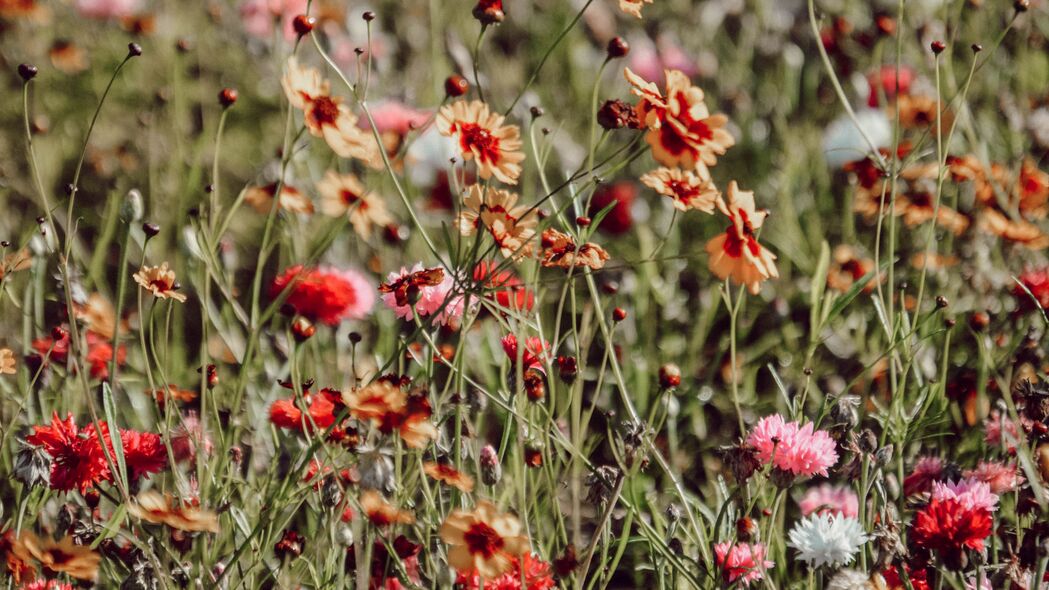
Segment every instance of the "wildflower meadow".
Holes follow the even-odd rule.
[[[356,589],[546,590],[555,589],[1037,590],[1049,583],[1049,0],[0,0],[0,587],[5,590]]]

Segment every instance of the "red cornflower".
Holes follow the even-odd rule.
[[[296,312],[314,322],[336,325],[346,319],[360,319],[366,317],[375,303],[373,284],[362,274],[353,270],[343,270],[327,267],[304,270],[303,265],[296,265],[287,269],[273,281],[270,291],[271,297],[276,297],[290,286],[291,290],[285,302],[295,308]]]
[[[308,391],[304,391],[302,398],[303,403],[308,409],[310,418],[306,420],[294,396],[290,398],[275,401],[270,408],[270,420],[275,426],[300,432],[307,431],[312,432],[314,428],[325,429],[331,426],[335,423],[336,414],[343,405],[340,392],[325,387],[318,394],[312,394]]]
[[[475,267],[473,275],[474,280],[479,281],[486,290],[490,289],[489,298],[493,299],[502,308],[519,311],[531,311],[534,305],[535,299],[534,293],[526,287],[520,279],[511,270],[499,270],[494,262],[482,261]]]
[[[91,331],[87,331],[85,336],[87,345],[85,359],[90,368],[90,374],[92,378],[102,380],[108,378],[108,368],[113,356],[113,348],[109,340]],[[32,342],[32,346],[42,358],[62,364],[67,362],[70,343],[68,330],[62,329],[61,338],[57,340],[50,336],[36,339]],[[117,350],[117,363],[122,366],[126,360],[126,348],[121,344]]]
[[[526,338],[524,350],[520,354],[522,364],[525,369],[536,369],[542,371],[543,367],[543,360],[550,346],[547,342],[536,336]],[[518,346],[518,341],[515,334],[508,334],[501,341],[505,353],[512,363],[516,363],[519,357]]]
[[[130,481],[134,481],[145,475],[161,471],[167,464],[168,457],[161,438],[158,434],[122,429],[120,433],[121,442]]]
[[[917,514],[912,525],[911,540],[917,547],[937,554],[946,566],[956,569],[962,562],[962,557],[965,549],[980,551],[984,550],[984,541],[992,532],[992,519],[990,513],[986,508],[978,507],[966,508],[958,499],[932,500],[928,506]]]
[[[556,587],[550,563],[542,560],[537,555],[525,553],[519,558],[512,558],[512,570],[497,578],[484,580],[484,589],[489,590],[546,590]],[[460,571],[456,580],[457,587],[466,590],[477,590],[481,587],[479,574],[475,571],[466,573]]]
[[[907,588],[906,582],[903,580],[908,579],[913,590],[930,590],[927,570],[925,566],[913,568],[907,565],[892,567],[883,571],[882,574],[888,588],[892,590],[902,590]]]
[[[52,489],[67,491],[75,488],[83,492],[98,483],[110,478],[110,471],[93,427],[82,430],[78,428],[71,413],[63,422],[54,412],[50,426],[33,426],[33,433],[26,437],[26,443],[41,448],[53,459],[50,470],[50,485]]]

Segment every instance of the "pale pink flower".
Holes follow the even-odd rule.
[[[858,495],[848,486],[825,484],[809,488],[798,502],[799,507],[803,516],[807,516],[815,512],[821,514],[838,514],[854,518],[858,516]]]
[[[75,7],[78,12],[83,16],[90,18],[101,19],[118,19],[134,15],[138,11],[140,3],[139,0],[76,0]]]
[[[690,78],[698,74],[698,66],[671,36],[661,34],[654,43],[648,36],[632,36],[629,40],[630,45],[629,64],[630,69],[646,80],[654,80],[662,78],[666,69],[683,71]]]
[[[787,471],[800,476],[827,475],[827,470],[837,462],[838,456],[835,442],[824,430],[815,431],[812,422],[801,426],[796,422],[786,422],[781,415],[771,415],[763,418],[756,424],[747,438],[746,443],[757,451],[758,459],[764,463],[771,463],[780,470]]]
[[[419,297],[414,307],[421,317],[427,317],[433,315],[436,322],[442,324],[446,324],[450,321],[462,316],[464,309],[464,299],[462,295],[452,294],[455,281],[450,274],[446,272],[441,283],[435,286],[423,286],[419,288]],[[382,296],[383,301],[387,307],[394,311],[397,317],[410,321],[414,317],[410,305],[398,306],[395,293],[387,293]],[[414,273],[424,271],[422,263],[416,263],[411,270],[402,267],[400,271],[390,273],[387,278],[387,283],[391,284]]]
[[[984,420],[985,440],[988,444],[998,445],[1009,453],[1015,451],[1016,443],[1019,438],[1020,428],[1026,429],[1033,426],[1033,422],[1021,415],[1019,424],[1012,420],[1007,415],[1003,415],[996,409],[991,411],[989,416]]]
[[[266,40],[272,39],[275,24],[279,19],[284,38],[289,41],[294,41],[297,35],[294,29],[293,22],[296,16],[306,13],[308,0],[247,0],[241,4],[240,10],[241,20],[246,32],[254,37]]]
[[[931,496],[932,500],[945,500],[952,499],[958,501],[965,509],[982,508],[992,513],[996,510],[998,502],[998,496],[990,491],[990,487],[987,483],[971,478],[966,478],[956,482],[933,482]]]
[[[738,543],[734,544],[723,542],[714,546],[718,568],[722,573],[723,578],[730,584],[740,580],[743,586],[749,586],[751,582],[758,581],[763,577],[764,571],[774,567],[775,563],[766,559],[766,549],[764,545],[759,543],[755,544]]]
[[[1015,464],[1007,464],[981,461],[975,469],[967,470],[963,473],[964,478],[972,478],[987,483],[992,493],[999,494],[1015,491],[1024,481],[1023,476],[1019,473]]]
[[[370,113],[380,134],[392,132],[402,136],[411,131],[421,129],[429,120],[432,114],[427,111],[418,110],[397,101],[386,101],[370,107]],[[369,129],[371,124],[366,117],[359,120],[362,128]]]

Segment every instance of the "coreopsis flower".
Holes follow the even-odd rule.
[[[912,94],[905,94],[898,96],[894,109],[898,109],[898,123],[905,129],[917,129],[930,128],[932,133],[936,133],[937,119],[937,112],[942,110],[939,115],[941,129],[950,130],[954,120],[953,113],[940,104],[936,97]]]
[[[13,550],[16,539],[14,531],[10,529],[0,535],[0,564],[2,564],[0,571],[4,571],[15,583],[20,583],[24,578],[31,579],[35,573],[30,565],[16,555]]]
[[[473,511],[457,510],[452,511],[441,526],[439,534],[443,542],[451,546],[448,552],[448,563],[460,572],[475,572],[486,579],[494,579],[512,570],[514,558],[518,558],[529,552],[529,540],[523,533],[523,526],[514,515],[499,512],[493,503],[480,500]]]
[[[75,316],[84,323],[87,330],[96,334],[107,340],[111,340],[118,330],[122,332],[126,331],[126,326],[118,324],[114,309],[109,300],[99,293],[91,293],[83,304],[75,304]]]
[[[437,130],[443,135],[457,138],[462,156],[466,161],[475,160],[479,178],[486,180],[494,176],[499,181],[509,184],[516,184],[520,175],[525,156],[521,149],[522,145],[518,125],[504,125],[505,117],[491,111],[486,103],[480,101],[467,102],[460,100],[440,108],[436,121]]]
[[[345,320],[359,320],[368,316],[376,301],[373,283],[359,271],[325,266],[305,269],[302,265],[296,265],[288,268],[272,282],[270,296],[275,298],[289,288],[290,292],[285,299],[285,303],[292,306],[297,313],[313,322],[318,322],[334,326]]]
[[[1049,247],[1049,236],[1036,225],[1023,219],[1011,219],[996,209],[986,208],[979,214],[978,226],[983,232],[1003,238],[1032,250],[1041,250]]]
[[[620,11],[626,14],[631,15],[637,18],[642,18],[641,9],[646,4],[652,4],[654,0],[619,0],[619,5]]]
[[[1039,219],[1044,218],[1049,210],[1047,206],[1049,199],[1049,174],[1039,169],[1037,164],[1031,158],[1025,158],[1021,165],[1015,188],[1019,211],[1027,217]]]
[[[534,554],[526,553],[512,559],[512,566],[510,570],[497,578],[483,580],[483,588],[493,590],[548,590],[556,587],[551,565]],[[456,588],[463,590],[478,590],[482,587],[481,576],[476,572],[459,572],[456,579]]]
[[[992,493],[999,494],[1015,491],[1024,481],[1015,464],[1007,464],[995,462],[981,461],[976,468],[963,472],[963,476],[987,483]]]
[[[931,495],[932,500],[945,500],[950,499],[957,500],[965,509],[980,508],[992,513],[996,511],[999,498],[996,494],[992,493],[988,483],[970,478],[965,478],[955,482],[947,481],[934,482],[932,486]]]
[[[860,256],[852,246],[841,244],[835,247],[832,256],[832,262],[827,275],[827,286],[832,289],[843,293],[848,291],[851,287],[874,269],[874,263],[872,259]],[[872,292],[876,286],[874,281],[869,281],[864,288],[864,292]]]
[[[903,486],[905,495],[909,496],[930,491],[933,483],[942,479],[946,466],[942,458],[931,456],[924,456],[919,459],[912,469],[911,473],[904,478]]]
[[[534,369],[542,371],[544,363],[551,348],[550,344],[538,336],[531,336],[526,338],[523,350],[519,350],[518,340],[516,334],[510,333],[501,339],[502,347],[507,357],[511,362],[516,364],[520,358],[524,370]]]
[[[160,524],[183,531],[220,533],[220,529],[217,515],[213,512],[174,499],[170,496],[151,490],[140,493],[134,502],[130,504],[128,510],[131,515],[144,521],[156,524]]]
[[[285,184],[281,188],[278,206],[283,210],[293,213],[309,215],[315,211],[312,201],[295,187]],[[261,214],[268,214],[271,210],[278,185],[277,181],[261,186],[251,186],[246,189],[243,200]]]
[[[65,574],[80,580],[92,581],[96,580],[101,557],[98,553],[85,546],[75,544],[72,537],[66,536],[56,542],[48,536],[40,537],[30,531],[23,531],[13,543],[12,552],[22,561],[39,563],[43,569],[53,572]]]
[[[660,194],[669,197],[674,207],[683,212],[693,209],[697,209],[706,213],[713,213],[720,194],[706,169],[700,169],[696,171],[662,167],[642,176],[640,181]]]
[[[383,200],[379,195],[367,191],[357,177],[352,174],[341,174],[329,169],[321,181],[317,183],[317,189],[321,196],[321,211],[326,215],[333,217],[347,216],[356,233],[364,239],[370,238],[373,227],[384,227],[394,222],[393,216],[389,213]]]
[[[303,392],[301,404],[307,408],[308,417],[302,412],[295,396],[291,398],[278,400],[271,404],[269,414],[271,422],[278,427],[303,432],[312,432],[316,429],[326,429],[335,424],[336,415],[343,405],[342,393],[326,388],[314,395],[308,391]]]
[[[773,568],[775,564],[766,558],[767,553],[765,545],[760,543],[751,544],[722,542],[714,545],[715,556],[717,565],[725,582],[732,585],[738,581],[743,587],[749,587],[752,582],[756,582],[762,579],[766,570]]]
[[[16,373],[16,360],[14,352],[8,348],[0,349],[0,375],[12,375]]]
[[[330,85],[315,68],[300,66],[293,56],[288,62],[282,84],[291,106],[303,111],[305,124],[311,135],[322,138],[337,155],[344,158],[355,158],[375,168],[381,167],[381,161],[374,137],[359,127],[357,117],[341,99],[330,95]]]
[[[545,267],[554,267],[567,269],[587,267],[593,270],[598,270],[603,268],[610,255],[600,246],[590,241],[577,246],[573,236],[552,228],[548,228],[543,231],[541,238],[542,254],[541,264]]]
[[[366,490],[360,496],[361,509],[373,524],[379,527],[384,527],[394,524],[411,524],[415,521],[414,517],[410,512],[399,509],[390,503],[378,492],[374,490]]]
[[[486,296],[494,301],[502,308],[514,311],[531,311],[535,302],[535,294],[510,270],[499,270],[495,262],[480,261],[475,268],[473,275],[474,280],[479,282],[486,291]]]
[[[746,446],[756,450],[758,461],[765,464],[771,463],[780,470],[792,473],[796,476],[827,475],[827,469],[837,463],[838,455],[835,442],[825,431],[815,430],[812,422],[802,426],[795,422],[786,422],[782,416],[775,414],[763,418],[752,428],[745,441]]]
[[[990,512],[983,508],[977,507],[966,508],[960,500],[952,499],[937,500],[933,499],[927,507],[915,514],[909,539],[917,547],[937,555],[948,568],[957,569],[963,561],[964,549],[983,551],[985,539],[992,533],[992,520]]]
[[[380,285],[379,290],[383,295],[382,300],[399,317],[406,320],[413,320],[412,303],[421,317],[433,316],[437,323],[445,324],[462,316],[465,303],[462,296],[453,294],[455,280],[440,268],[424,269],[419,262],[409,270],[402,267],[400,271],[389,274],[386,282]]]
[[[705,95],[701,89],[692,85],[687,75],[678,70],[666,70],[666,92],[661,94],[656,85],[634,74],[628,67],[623,71],[627,81],[633,86],[632,92],[641,99],[636,106],[640,121],[649,129],[645,140],[651,145],[653,158],[663,166],[696,169],[715,165],[718,157],[734,145],[734,137],[725,129],[728,119],[724,114],[711,114],[704,102]]]
[[[858,517],[858,496],[850,487],[825,483],[818,486],[809,488],[798,502],[799,508],[804,517],[814,513],[823,513],[838,514],[848,517]]]
[[[424,448],[429,442],[437,437],[437,430],[429,420],[432,414],[432,408],[424,392],[411,395],[406,394],[400,386],[392,383],[386,379],[379,379],[364,387],[343,393],[343,401],[354,418],[361,421],[369,421],[384,434],[397,432],[410,448]]]
[[[706,243],[706,250],[710,257],[709,262],[710,271],[723,280],[730,278],[737,283],[747,286],[752,294],[758,294],[762,281],[779,277],[775,262],[776,256],[761,245],[757,240],[756,232],[762,225],[768,213],[766,210],[756,210],[753,192],[739,190],[736,181],[731,181],[728,186],[724,199],[718,199],[717,206],[732,222],[725,232]]]
[[[186,295],[178,292],[179,287],[174,270],[170,269],[167,262],[163,262],[160,266],[153,266],[143,265],[141,269],[133,275],[133,279],[144,289],[150,292],[158,299],[170,299],[184,303],[187,299]]]
[[[836,567],[851,564],[856,554],[868,539],[862,526],[856,518],[833,514],[810,514],[798,522],[790,531],[788,546],[799,552],[798,558],[813,567],[825,565]]]
[[[446,463],[438,462],[425,462],[423,465],[423,470],[429,477],[468,493],[472,491],[475,483],[473,477],[461,471]]]
[[[482,226],[493,239],[503,256],[517,260],[531,255],[538,221],[538,216],[534,208],[517,204],[519,196],[515,193],[501,189],[489,188],[474,183],[467,189],[460,212],[456,219],[456,224],[462,236],[472,236]]]

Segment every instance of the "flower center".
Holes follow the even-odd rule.
[[[461,123],[459,127],[461,147],[465,151],[471,151],[475,152],[480,160],[485,162],[492,163],[496,162],[499,158],[499,139],[492,134],[489,130],[479,125],[472,123]]]
[[[464,534],[464,539],[469,550],[473,554],[482,554],[486,559],[491,557],[503,548],[504,541],[497,531],[488,525],[482,522],[472,524]]]
[[[338,117],[339,113],[338,103],[330,97],[324,96],[320,96],[311,101],[311,115],[318,126],[330,125],[334,125]]]

